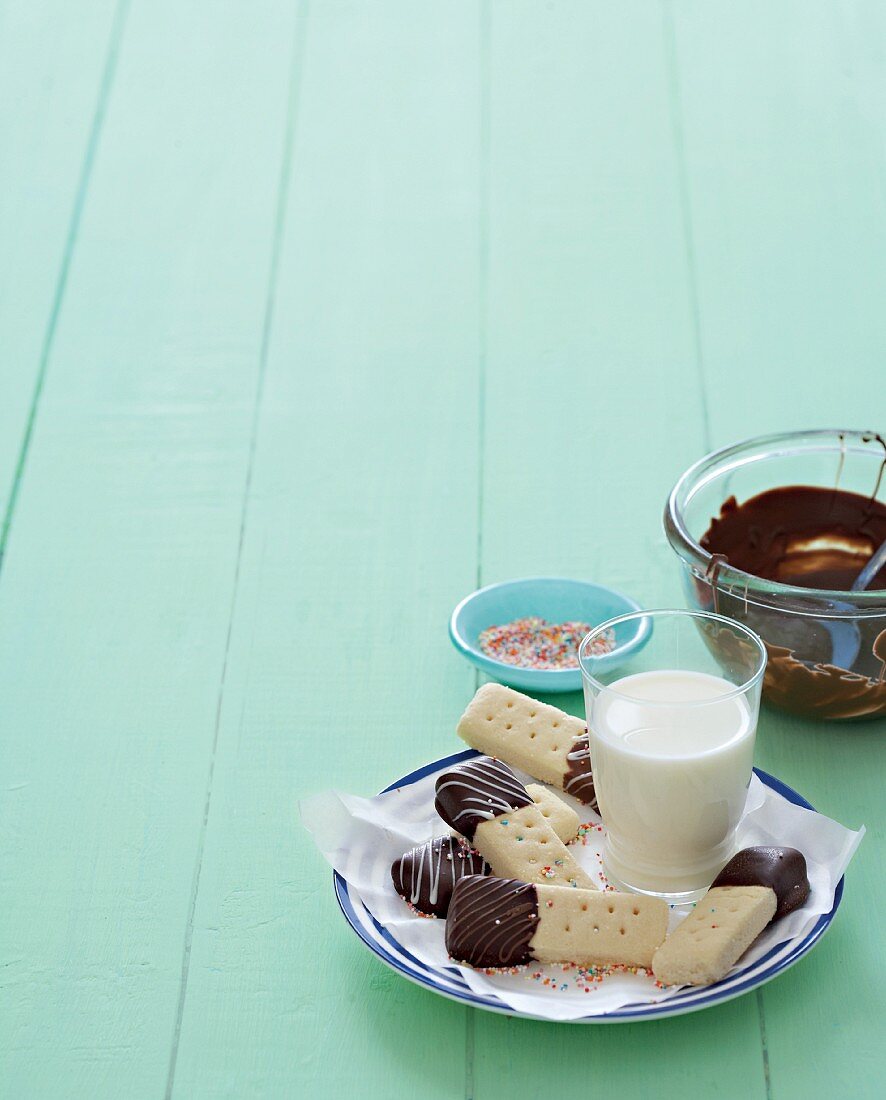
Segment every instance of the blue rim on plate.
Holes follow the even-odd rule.
[[[799,941],[789,940],[777,945],[754,964],[710,986],[687,989],[666,1001],[651,1004],[644,1002],[631,1003],[609,1013],[578,1018],[574,1023],[605,1023],[656,1019],[692,1012],[731,1000],[769,981],[798,961],[818,942],[830,925],[842,900],[844,881],[842,877],[837,886],[831,911],[820,916],[811,930]],[[368,949],[395,971],[416,983],[441,995],[469,1005],[508,1015],[545,1020],[544,1016],[518,1012],[496,997],[480,997],[467,984],[456,967],[430,968],[405,949],[387,929],[377,921],[339,872],[333,872],[334,890],[340,907],[349,925]],[[412,784],[443,768],[478,755],[469,749],[427,764],[386,787],[383,793]],[[763,784],[793,804],[814,811],[810,803],[790,787],[764,771],[754,768],[755,773]]]
[[[523,578],[488,585],[468,595],[454,608],[449,623],[450,639],[457,650],[485,674],[515,688],[532,692],[555,693],[581,690],[581,669],[533,669],[505,663],[488,656],[479,647],[479,633],[489,627],[531,616],[541,617],[552,623],[571,621],[585,622],[596,627],[609,620],[642,609],[636,601],[621,592],[600,584],[569,578],[543,576]],[[645,645],[651,632],[651,622],[644,620],[630,626],[630,633],[618,638],[616,647],[606,658],[607,667],[616,667],[626,657]]]

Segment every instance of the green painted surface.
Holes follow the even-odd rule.
[[[0,6],[0,307],[0,556],[18,486],[22,455],[26,450],[55,332],[58,310],[75,246],[82,208],[100,135],[107,82],[114,66],[120,27],[112,0],[100,0],[75,6],[61,0],[38,4],[20,0]]]
[[[881,425],[886,414],[884,300],[886,285],[886,14],[880,3],[408,3],[96,3],[73,6],[38,2],[0,7],[0,256],[0,501],[9,523],[0,574],[0,760],[3,855],[1,1093],[22,1097],[585,1097],[604,1082],[623,1098],[684,1095],[767,1098],[876,1096],[883,1063],[882,724],[823,727],[765,712],[758,760],[845,824],[868,826],[835,928],[810,957],[763,991],[712,1011],[648,1025],[566,1028],[467,1011],[401,980],[364,951],[339,918],[325,865],[295,821],[296,798],[334,783],[363,794],[456,745],[452,728],[476,681],[446,641],[447,612],[476,583],[543,571],[601,579],[653,605],[680,602],[676,573],[658,521],[664,495],[679,471],[707,449],[759,431],[824,424]]]

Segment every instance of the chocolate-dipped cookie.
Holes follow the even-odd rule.
[[[494,758],[481,756],[463,763],[440,775],[436,781],[435,809],[446,822],[469,840],[473,839],[478,825],[508,811],[534,804],[525,788],[507,765]]]
[[[435,807],[440,815],[451,827],[465,835],[499,876],[529,882],[543,882],[590,889],[594,885],[588,874],[580,867],[514,773],[502,762],[489,757],[477,757],[443,773],[437,778]]]
[[[792,848],[758,846],[746,848],[738,852],[726,865],[711,886],[766,886],[773,890],[777,899],[777,906],[773,920],[777,920],[802,906],[808,898],[810,889],[805,858],[801,852]]]
[[[562,786],[564,791],[596,810],[598,806],[590,760],[589,735],[586,727],[584,732],[574,737],[566,756],[567,768],[562,780]]]
[[[459,837],[442,836],[409,850],[393,863],[390,872],[397,893],[422,913],[443,917],[447,915],[455,882],[467,875],[487,875],[492,871],[480,854]]]
[[[526,963],[532,958],[530,944],[539,920],[538,895],[534,885],[511,879],[476,877],[466,877],[457,883],[446,924],[446,948],[452,958],[476,967],[508,967]]]
[[[452,958],[476,967],[511,967],[534,960],[546,963],[569,962],[581,965],[610,964],[650,966],[653,954],[665,939],[669,912],[667,904],[659,898],[613,892],[524,883],[513,879],[466,876],[456,884],[446,925],[446,947]]]
[[[722,980],[773,919],[777,903],[775,891],[768,886],[754,885],[713,886],[654,954],[652,964],[655,977],[665,984],[705,985]]]
[[[586,722],[548,704],[540,702],[501,684],[487,683],[478,690],[459,722],[456,733],[475,749],[501,759],[542,781],[558,787],[596,810],[596,799],[591,767]]]

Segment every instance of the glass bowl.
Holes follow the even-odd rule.
[[[886,441],[874,432],[818,430],[769,435],[744,441],[706,456],[683,474],[669,496],[664,515],[665,533],[681,564],[684,592],[689,606],[726,615],[749,626],[761,636],[769,653],[763,691],[763,700],[782,709],[816,719],[854,719],[886,716],[886,589],[853,592],[802,587],[759,577],[733,566],[701,545],[702,538],[730,496],[742,503],[762,492],[784,486],[812,486],[849,491],[882,503],[886,497]]]

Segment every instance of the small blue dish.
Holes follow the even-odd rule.
[[[549,670],[525,668],[500,662],[484,654],[479,647],[479,635],[486,628],[529,616],[538,616],[552,623],[579,621],[596,626],[612,618],[643,609],[634,600],[621,593],[602,585],[565,578],[533,577],[493,584],[476,591],[460,602],[450,617],[449,634],[454,646],[474,665],[492,678],[518,689],[543,693],[557,693],[581,690],[581,669]],[[640,620],[629,637],[620,640],[606,660],[612,668],[645,644],[651,632],[648,620]]]

